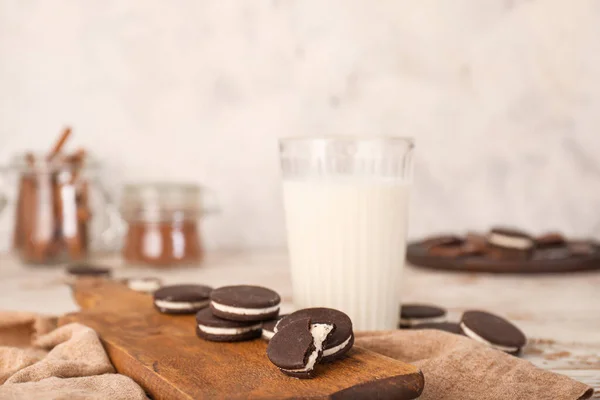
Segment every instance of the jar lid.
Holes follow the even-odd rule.
[[[156,220],[197,218],[200,214],[202,210],[202,186],[195,184],[160,182],[149,182],[145,183],[127,184],[124,186],[121,198],[121,212],[126,219]]]

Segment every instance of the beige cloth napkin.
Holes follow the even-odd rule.
[[[147,400],[144,391],[130,378],[116,373],[96,333],[91,328],[78,324],[70,324],[56,329],[56,319],[37,316],[33,314],[25,313],[0,312],[0,400],[9,399],[35,399],[39,400],[54,399],[90,399]]]
[[[504,400],[567,400],[589,399],[593,394],[593,389],[568,377],[540,369],[529,362],[487,347],[466,337],[436,330],[400,330],[385,332],[370,332],[358,333],[355,344],[390,357],[410,363],[420,368],[425,376],[425,387],[420,400],[479,400],[485,399]]]

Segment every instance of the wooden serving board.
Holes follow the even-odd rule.
[[[266,357],[266,342],[261,339],[237,343],[217,343],[199,339],[195,333],[195,316],[174,316],[161,314],[154,309],[151,296],[132,291],[118,282],[100,279],[79,279],[74,288],[74,296],[83,311],[64,316],[59,323],[79,322],[97,330],[117,371],[132,378],[156,400],[221,398],[226,399],[284,399],[299,398],[366,399],[370,398],[393,399],[415,399],[423,391],[424,377],[418,368],[355,346],[344,359],[330,364],[319,365],[315,379],[301,380],[283,375]]]
[[[562,273],[600,269],[600,250],[585,256],[572,256],[567,258],[550,260],[535,259],[525,260],[500,260],[492,259],[479,255],[468,256],[455,258],[442,257],[429,254],[427,246],[419,242],[407,245],[407,259],[413,266],[432,269],[462,272],[475,272],[519,274]]]

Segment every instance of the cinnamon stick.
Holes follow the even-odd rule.
[[[62,132],[54,146],[50,152],[47,158],[48,161],[52,160],[55,156],[61,152],[62,148],[72,132],[70,127],[66,127]]]

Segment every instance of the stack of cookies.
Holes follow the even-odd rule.
[[[197,334],[200,338],[213,341],[228,341],[226,342],[249,340],[261,337],[263,322],[274,320],[279,315],[280,303],[280,296],[272,290],[260,286],[238,285],[236,286],[228,286],[213,290],[210,296],[210,307],[201,310],[196,314]]]

